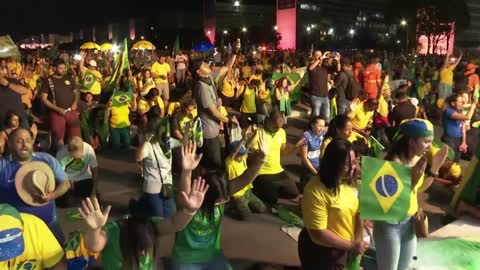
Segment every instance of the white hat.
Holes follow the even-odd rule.
[[[97,67],[97,64],[95,60],[91,60],[87,63],[90,65],[88,66]]]

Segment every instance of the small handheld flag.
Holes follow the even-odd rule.
[[[383,221],[388,221],[397,222],[405,219],[410,206],[411,182],[411,178],[412,172],[411,168],[395,162],[386,161],[370,157],[364,156],[362,160],[362,180],[360,194],[360,214],[363,219]]]

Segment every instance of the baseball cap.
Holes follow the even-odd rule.
[[[95,60],[91,60],[87,63],[90,65],[88,66],[97,67],[97,64]]]
[[[241,155],[244,155],[248,153],[248,150],[247,149],[243,144],[240,148],[238,153]],[[236,148],[241,142],[242,141],[235,141],[231,143],[231,148],[229,149],[233,149],[232,150]]]
[[[0,204],[0,262],[9,260],[17,257],[23,254],[25,248],[24,244],[23,233],[23,223],[19,212],[15,208],[10,205],[6,204]]]

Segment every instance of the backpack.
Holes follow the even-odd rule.
[[[348,76],[350,75],[344,74],[347,76],[348,80],[348,84],[345,90],[345,98],[351,101],[355,99],[358,95],[361,89],[361,87],[359,83],[357,82],[353,76]]]

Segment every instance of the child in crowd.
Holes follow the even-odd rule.
[[[232,142],[230,149],[231,149],[230,153],[225,161],[226,163],[227,176],[229,181],[235,179],[247,170],[248,149],[249,149],[255,136],[252,126],[249,126],[245,132],[245,135],[241,141]],[[251,217],[251,211],[258,213],[262,213],[266,211],[266,206],[252,191],[254,185],[250,184],[233,195],[233,200],[231,204],[231,211],[234,217],[238,218],[240,220],[246,220]]]

